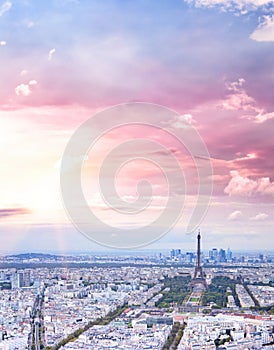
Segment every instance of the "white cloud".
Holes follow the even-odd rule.
[[[248,12],[248,11],[255,10],[260,7],[267,5],[273,4],[273,0],[185,0],[187,3],[195,5],[197,7],[215,7],[217,6],[221,8],[221,10],[226,11],[240,11],[240,13],[244,14]]]
[[[48,54],[48,60],[50,61],[52,59],[54,52],[55,54],[56,49],[54,48],[50,50]]]
[[[254,98],[248,95],[248,94],[244,88],[245,81],[243,78],[239,78],[237,81],[231,82],[226,83],[226,87],[228,91],[228,95],[225,99],[220,102],[220,107],[229,110],[241,110],[247,113],[243,117],[251,120],[256,123],[262,123],[266,121],[274,118],[274,112],[267,112],[262,108],[258,106]]]
[[[20,73],[21,76],[25,76],[28,72],[27,70],[22,70]]]
[[[3,3],[0,7],[0,16],[2,16],[5,12],[9,11],[12,6],[12,3],[9,1],[7,1]]]
[[[223,191],[230,196],[236,195],[241,196],[249,196],[257,194],[262,195],[274,195],[274,183],[270,181],[270,177],[264,177],[256,179],[258,180],[253,180],[249,178],[241,176],[238,171],[230,171],[231,179],[229,183]]]
[[[30,88],[28,84],[22,84],[18,85],[15,89],[15,92],[17,96],[28,96],[32,93],[31,92]]]
[[[21,83],[23,84],[19,84],[15,89],[15,92],[17,96],[25,96],[23,97],[29,96],[32,92],[31,87],[37,85],[37,81],[35,80],[30,80],[27,84]]]
[[[37,85],[37,81],[35,80],[30,80],[28,84],[28,85],[32,86],[30,85]]]
[[[260,42],[273,42],[274,40],[274,15],[265,15],[267,16],[263,16],[260,24],[250,36],[251,39]]]
[[[259,9],[267,14],[269,13],[268,6],[274,5],[274,0],[185,0],[186,3],[191,4],[197,7],[204,7],[211,8],[216,7],[225,12],[227,11],[232,12],[236,15],[244,15],[251,11],[255,11]],[[262,17],[262,21],[257,28],[250,36],[251,39],[257,41],[274,41],[274,20],[273,15],[267,15]]]
[[[173,128],[178,129],[182,129],[189,128],[189,126],[196,122],[194,120],[192,115],[190,114],[183,114],[185,115],[180,115],[173,118],[170,122],[170,124]]]
[[[6,45],[6,41],[0,41],[0,46],[5,46]]]
[[[250,218],[251,221],[262,221],[266,220],[269,216],[269,215],[264,213],[260,213]]]
[[[245,79],[244,78],[240,78],[236,81],[232,82],[226,84],[228,90],[237,92],[240,91],[240,90],[244,84],[245,83]]]
[[[236,221],[242,218],[243,217],[243,213],[241,211],[237,210],[233,212],[228,216],[228,220],[231,221]]]

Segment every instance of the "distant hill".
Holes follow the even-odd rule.
[[[10,258],[21,260],[27,259],[25,260],[34,259],[43,259],[41,260],[48,259],[59,259],[63,257],[60,255],[49,254],[41,253],[20,253],[22,254],[9,255],[5,257]]]

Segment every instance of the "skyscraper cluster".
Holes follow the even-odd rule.
[[[226,252],[223,248],[220,248],[219,250],[216,248],[214,248],[209,251],[209,262],[228,262],[232,261],[232,252],[229,247]]]

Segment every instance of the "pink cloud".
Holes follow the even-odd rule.
[[[32,87],[38,84],[36,80],[30,80],[27,84],[21,83],[23,84],[19,84],[15,89],[15,92],[17,96],[22,96],[26,97],[30,95],[32,92]]]
[[[240,77],[237,81],[231,82],[226,84],[226,87],[229,92],[227,97],[222,101],[221,100],[221,105],[224,109],[229,110],[241,110],[251,112],[258,112],[258,109],[256,107],[256,102],[252,97],[248,95],[244,88],[245,79],[241,78]]]
[[[274,112],[267,113],[261,112],[259,114],[255,116],[254,121],[256,123],[262,123],[268,120],[273,119],[274,119]]]
[[[246,79],[240,78],[236,81],[232,82],[226,84],[227,90],[229,91],[228,95],[225,99],[221,101],[220,106],[226,110],[237,111],[243,111],[246,113],[242,117],[253,121],[256,123],[262,123],[266,121],[274,118],[274,112],[268,112],[263,109],[265,108],[260,107],[254,98],[248,94],[244,88],[245,80]]]
[[[225,187],[224,192],[230,196],[238,195],[239,196],[249,196],[257,194],[262,195],[274,195],[274,183],[270,181],[269,177],[258,178],[257,180],[253,180],[247,177],[241,176],[238,171],[231,171],[230,174],[232,178],[227,186]]]
[[[4,208],[0,209],[0,218],[4,218],[13,216],[29,214],[32,212],[29,209],[21,207],[17,208]]]
[[[215,182],[214,190],[216,194],[222,195],[229,181],[227,177],[230,170],[237,170],[242,176],[253,180],[263,178],[267,178],[274,172],[273,162],[268,161],[273,155],[273,149],[272,124],[274,120],[274,113],[267,112],[261,108],[255,99],[248,94],[244,88],[245,82],[244,78],[227,84],[227,97],[219,100],[212,104],[206,104],[188,112],[192,114],[196,121],[196,125],[208,148],[214,168]],[[249,186],[251,181],[247,181]]]

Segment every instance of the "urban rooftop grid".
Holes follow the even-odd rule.
[[[158,252],[151,255],[137,254],[124,258],[110,254],[63,256],[36,253],[1,256],[0,284],[1,288],[0,309],[0,350],[19,349],[137,349],[274,349],[274,254],[264,255],[260,253],[241,254],[235,255],[231,249],[213,248],[206,252],[200,248],[201,234],[197,235],[197,252],[184,252],[179,249],[173,249],[167,254]]]

